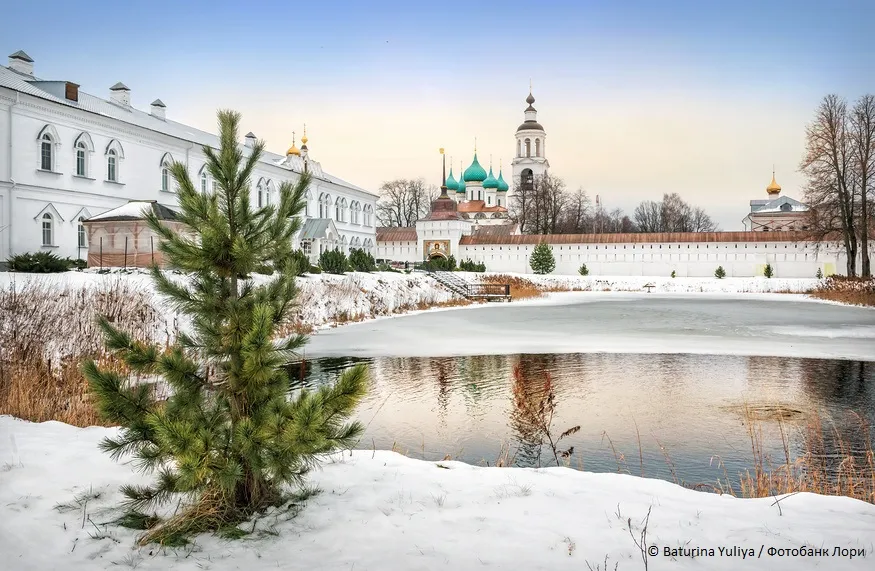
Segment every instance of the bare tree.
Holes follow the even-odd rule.
[[[560,224],[562,233],[578,234],[591,232],[591,202],[585,190],[581,186],[567,197],[566,210]]]
[[[690,206],[676,193],[664,194],[662,202],[650,201],[643,201],[635,208],[634,215],[639,231],[644,232],[711,232],[717,230],[717,226],[703,208]]]
[[[813,237],[818,240],[825,240],[834,229],[840,230],[847,258],[847,276],[856,276],[856,259],[858,244],[855,226],[855,196],[858,187],[852,169],[853,150],[849,130],[849,120],[846,102],[836,94],[830,94],[823,98],[816,112],[814,120],[806,127],[806,153],[799,167],[808,179],[805,190],[806,202],[818,212],[813,216],[815,230]]]
[[[869,212],[869,195],[875,195],[875,95],[868,94],[861,97],[855,104],[850,114],[850,130],[852,161],[856,182],[859,189],[860,205],[860,216],[857,234],[860,240],[861,258],[861,276],[866,277],[871,276],[869,252],[869,233],[873,226],[873,221]]]
[[[511,202],[510,206],[513,219],[520,225],[521,232],[525,233],[546,234],[556,233],[559,229],[561,218],[569,201],[564,181],[556,175],[545,173],[534,178],[533,185],[529,188],[520,184],[520,180],[515,180],[515,189],[511,196]]]
[[[379,188],[380,197],[378,201],[376,211],[378,222],[385,227],[406,227],[413,226],[417,220],[428,214],[431,202],[438,196],[438,189],[431,185],[427,185],[424,180],[420,179],[399,179],[386,182]]]

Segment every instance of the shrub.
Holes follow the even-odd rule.
[[[674,269],[671,273],[671,278],[675,278],[676,276],[676,272]]]
[[[322,270],[319,266],[315,265],[311,265],[309,268],[308,273],[313,274],[321,274]]]
[[[479,272],[481,273],[486,271],[486,267],[484,263],[480,262],[474,262],[469,258],[459,264],[459,268],[461,271],[472,272]]]
[[[721,264],[715,271],[715,277],[719,279],[723,279],[725,277],[726,273]]]
[[[530,266],[535,274],[550,274],[555,268],[555,259],[553,255],[552,250],[548,244],[542,242],[535,247],[531,256],[530,262]]]
[[[68,271],[74,263],[70,258],[63,259],[50,252],[37,252],[16,255],[9,258],[8,263],[10,270],[34,273],[55,273]]]
[[[585,263],[583,264],[582,264],[578,270],[579,275],[583,276],[587,276],[589,275],[589,271]]]
[[[454,271],[456,268],[456,259],[452,255],[447,258],[436,257],[429,260],[423,264],[423,268],[427,271]]]
[[[70,263],[70,269],[83,270],[87,268],[87,261],[82,259],[78,259],[72,260],[71,258]]]
[[[333,250],[325,250],[320,256],[319,261],[319,265],[324,272],[332,274],[342,275],[349,270],[349,262],[345,254],[337,248]]]
[[[362,272],[371,272],[376,271],[377,268],[376,263],[372,255],[361,249],[350,249],[349,264],[353,271]]]
[[[772,266],[768,263],[767,263],[764,269],[764,277],[769,278],[773,277],[773,270]]]
[[[823,279],[823,273],[820,267],[819,269],[818,267],[815,278],[816,277],[818,279]]]
[[[296,276],[301,276],[305,274],[309,271],[311,265],[309,260],[309,256],[301,249],[297,249],[292,252],[290,262],[295,264],[295,270]]]

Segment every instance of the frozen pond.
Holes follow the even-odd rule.
[[[322,331],[312,336],[306,351],[307,356],[438,356],[537,353],[671,353],[838,358],[875,361],[875,310],[816,302],[801,295],[785,294],[668,294],[572,292],[553,295],[546,299],[430,312],[360,323]]]
[[[837,435],[856,449],[862,447],[859,420],[875,421],[875,310],[815,302],[797,294],[649,294],[608,292],[557,294],[541,300],[429,312],[330,329],[314,334],[306,351],[310,369],[297,382],[312,385],[331,381],[354,361],[369,362],[373,385],[357,416],[368,428],[358,448],[396,449],[415,457],[435,460],[448,456],[474,464],[494,463],[506,446],[516,465],[537,465],[540,455],[514,416],[514,367],[520,367],[527,379],[537,379],[549,372],[555,384],[558,404],[555,428],[559,432],[578,424],[582,428],[568,443],[576,447],[572,466],[594,471],[617,471],[619,463],[630,473],[694,483],[713,483],[752,467],[751,444],[742,410],[746,404],[789,411],[784,428],[793,455],[813,446],[806,428],[810,418],[823,417],[829,435]],[[763,448],[779,462],[783,459],[781,428],[774,417],[762,418]]]

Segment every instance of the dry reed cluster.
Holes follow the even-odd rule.
[[[102,336],[95,323],[95,315],[102,314],[139,338],[154,340],[175,335],[153,304],[150,295],[121,280],[103,282],[93,287],[77,287],[53,285],[48,281],[27,277],[0,291],[0,410],[0,414],[7,414],[35,422],[54,420],[78,426],[103,424],[88,399],[86,382],[79,369],[79,363],[86,357],[97,359],[104,366],[122,368],[104,350]]]
[[[511,297],[514,300],[518,300],[541,297],[544,293],[553,292],[568,291],[568,289],[557,285],[538,284],[530,280],[521,277],[502,274],[486,275],[482,281],[489,284],[509,284]]]
[[[875,306],[875,278],[849,278],[841,276],[831,276],[825,280],[810,294],[815,297],[826,300],[835,301],[853,305],[870,306]]]

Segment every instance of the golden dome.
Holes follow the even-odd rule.
[[[775,194],[780,193],[782,189],[780,185],[776,181],[774,171],[773,176],[771,182],[766,189],[769,194]]]
[[[301,154],[300,150],[296,147],[295,142],[295,135],[293,131],[293,143],[291,147],[287,150],[287,156],[292,155],[296,156],[300,156]]]
[[[302,145],[306,146],[308,139],[306,133],[306,125],[304,125],[304,133],[302,137]]]

